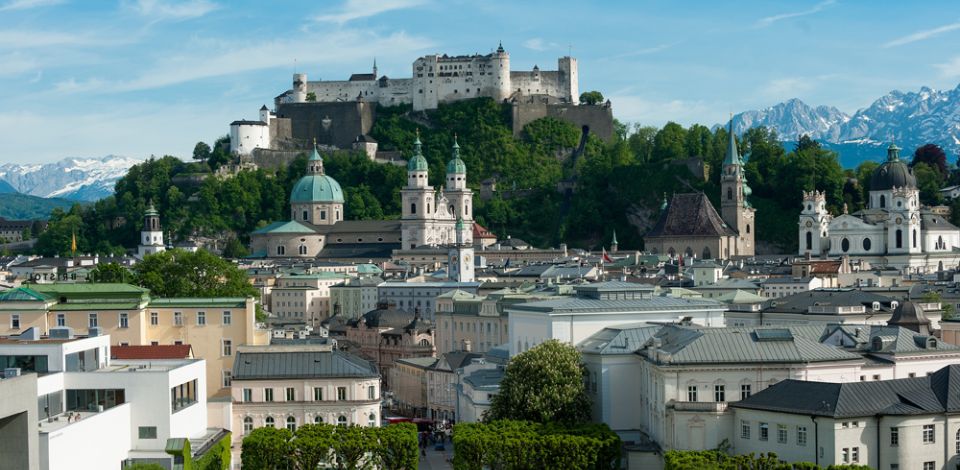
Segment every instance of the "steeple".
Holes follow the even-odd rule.
[[[893,143],[891,143],[887,150],[887,161],[899,161],[899,151],[902,150]]]
[[[613,231],[611,245],[610,243],[611,252],[615,254],[618,250],[618,243],[615,228]]]
[[[505,52],[505,51],[502,45],[502,41],[499,41],[498,47],[496,51],[496,52],[501,54]]]
[[[323,160],[318,150],[316,139],[313,139],[313,149],[307,163],[307,173],[309,174],[324,175]]]
[[[422,145],[420,139],[419,129],[417,129],[413,149],[413,154],[408,163],[408,172],[424,172],[428,171],[428,164],[422,152]]]
[[[731,117],[728,128],[728,149],[723,164],[724,166],[731,165],[741,165],[742,163],[737,147],[736,138],[733,129],[733,121]]]
[[[378,70],[377,66],[376,57],[374,57],[372,70],[374,78],[375,80],[378,76]]]
[[[456,133],[454,136],[454,142],[452,148],[452,156],[447,166],[447,175],[456,174],[466,174],[466,166],[460,156],[460,147],[458,143]]]
[[[668,207],[668,202],[666,192],[664,192],[661,206],[660,211],[665,211]]]

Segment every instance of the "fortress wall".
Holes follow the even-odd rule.
[[[284,103],[278,106],[277,117],[290,120],[290,139],[298,148],[308,148],[315,138],[318,144],[347,149],[351,147],[357,136],[369,133],[375,118],[376,103],[351,101],[328,103],[317,102],[297,103]],[[323,123],[329,118],[329,127],[324,128]]]
[[[591,133],[606,141],[610,141],[614,136],[612,107],[603,105],[576,105],[563,103],[559,104],[547,104],[540,101],[531,103],[514,103],[512,112],[513,120],[513,135],[519,136],[524,126],[528,123],[544,117],[553,117],[570,123],[580,128],[587,125]]]

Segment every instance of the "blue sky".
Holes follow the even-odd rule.
[[[705,2],[646,1],[352,0],[321,1],[151,0],[0,0],[0,163],[50,162],[65,157],[96,157],[111,154],[139,157],[168,154],[189,158],[194,144],[226,134],[230,120],[256,117],[257,109],[288,88],[295,68],[315,79],[345,79],[351,72],[368,72],[375,56],[381,73],[393,77],[409,77],[412,60],[425,53],[488,53],[502,40],[515,71],[532,68],[555,69],[557,57],[570,51],[580,62],[581,91],[597,89],[612,99],[615,116],[624,121],[660,126],[667,121],[710,124],[724,121],[730,112],[766,107],[796,96],[811,105],[829,104],[851,113],[892,89],[954,88],[960,80],[960,8],[950,1],[904,2],[838,0]]]

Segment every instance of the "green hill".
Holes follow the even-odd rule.
[[[72,206],[75,202],[70,200],[55,198],[45,198],[17,193],[0,193],[0,217],[13,220],[34,220],[36,219],[45,220],[49,218],[53,210],[57,208],[66,209]]]

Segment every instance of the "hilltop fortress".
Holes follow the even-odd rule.
[[[309,148],[314,140],[323,148],[332,149],[354,148],[366,151],[372,159],[376,156],[377,143],[368,135],[376,116],[376,104],[387,106],[410,104],[414,112],[436,109],[439,104],[480,97],[486,97],[513,104],[513,130],[517,136],[525,124],[539,118],[550,116],[565,120],[607,139],[613,135],[612,114],[609,103],[590,106],[578,106],[579,86],[577,59],[567,56],[559,57],[557,70],[543,71],[536,66],[530,71],[511,71],[510,56],[501,45],[491,54],[453,56],[433,54],[421,57],[413,61],[411,78],[391,78],[379,75],[374,61],[372,73],[357,73],[342,81],[309,81],[305,73],[293,74],[292,88],[275,97],[273,112],[264,105],[260,110],[258,120],[238,120],[230,124],[231,152],[241,155],[276,156]]]

